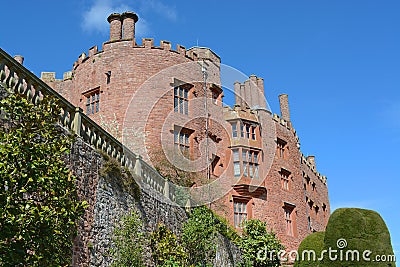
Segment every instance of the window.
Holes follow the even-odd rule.
[[[100,89],[98,88],[96,89],[91,91],[83,95],[86,97],[86,114],[88,115],[93,114],[99,112],[100,93]]]
[[[234,224],[235,228],[239,228],[242,226],[243,222],[247,220],[247,203],[245,202],[241,202],[235,201],[233,202],[234,208]]]
[[[243,176],[246,177],[255,178],[259,178],[259,152],[243,148],[237,148],[232,150],[233,152],[234,174],[235,177],[239,177],[241,174],[241,169],[243,172]],[[240,160],[239,156],[241,152],[241,158]]]
[[[232,122],[234,123],[231,123],[232,129],[232,137],[234,138],[238,137],[237,127],[237,123],[236,122]]]
[[[254,178],[258,178],[258,152],[256,151],[248,150],[243,148],[242,151],[243,172],[243,176],[246,177]]]
[[[290,184],[289,186],[290,181],[289,177],[291,173],[289,171],[282,169],[281,169],[280,173],[279,171],[281,178],[281,185],[282,189],[286,190],[290,190]]]
[[[187,132],[180,130],[175,130],[174,133],[174,140],[175,148],[180,150],[182,154],[188,157],[190,152],[190,143],[189,138],[190,134]]]
[[[252,140],[256,140],[256,138],[255,127],[251,127],[251,138]]]
[[[277,151],[278,157],[283,159],[284,157],[285,159],[285,151],[287,143],[287,142],[283,140],[278,138],[277,141]]]
[[[174,88],[174,111],[183,114],[188,115],[188,89],[187,89],[179,86]]]
[[[218,102],[219,93],[213,90],[212,93],[212,97],[214,105],[215,104],[219,103]]]
[[[293,231],[293,227],[292,214],[293,209],[288,207],[285,207],[284,210],[284,214],[286,225],[286,234],[290,236],[292,236],[294,235]]]
[[[240,175],[240,166],[239,151],[238,149],[234,149],[233,151],[232,149],[233,155],[234,171],[234,175],[235,177],[239,177]]]
[[[249,139],[250,137],[250,132],[251,126],[247,124],[245,124],[246,132],[246,138]]]
[[[256,140],[256,131],[257,125],[256,125],[249,123],[241,122],[239,123],[240,131],[240,137],[249,139]],[[232,124],[233,126],[233,123]]]
[[[243,175],[244,177],[248,177],[248,158],[247,156],[248,154],[246,149],[242,149],[242,154],[243,170]]]
[[[216,173],[218,164],[220,160],[220,157],[216,155],[213,155],[213,159],[211,163],[211,170],[213,175],[217,175]]]

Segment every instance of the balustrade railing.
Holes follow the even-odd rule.
[[[36,104],[40,104],[41,99],[51,96],[57,98],[61,107],[60,124],[72,131],[75,134],[94,147],[101,150],[117,160],[124,166],[130,169],[136,176],[136,180],[140,186],[144,184],[164,195],[167,198],[174,202],[176,198],[175,194],[176,190],[176,186],[160,175],[157,171],[135,154],[129,149],[86,115],[81,108],[75,106],[31,72],[0,48],[0,82],[10,89],[22,94],[26,95],[29,100]]]

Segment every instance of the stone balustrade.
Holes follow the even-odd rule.
[[[73,105],[58,93],[0,48],[0,82],[13,91],[24,95],[35,104],[40,104],[41,99],[48,97],[53,97],[57,98],[62,109],[60,116],[60,124],[81,138],[92,146],[104,152],[110,156],[116,159],[124,166],[131,170],[134,175],[136,182],[140,185],[144,184],[154,190],[158,191],[171,201],[175,203],[176,198],[175,194],[176,190],[176,186],[163,177],[153,168],[148,164],[142,160],[140,156],[135,154],[105,130],[86,115],[84,114],[82,109]]]

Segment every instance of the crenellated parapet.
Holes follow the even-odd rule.
[[[150,49],[157,50],[163,50],[175,54],[181,55],[181,56],[193,61],[196,61],[203,58],[208,59],[212,61],[216,61],[220,58],[208,48],[201,48],[211,51],[208,53],[203,53],[205,57],[198,57],[198,48],[192,48],[188,50],[183,46],[179,44],[176,45],[176,49],[172,49],[172,43],[165,40],[161,40],[159,46],[154,46],[154,38],[142,38],[142,44],[135,44],[125,49],[143,49],[143,52]],[[123,45],[128,41],[123,40],[119,40],[119,44],[117,42],[113,42],[111,46],[109,41],[103,44],[103,49],[99,50],[97,45],[90,48],[87,53],[83,52],[79,55],[78,59],[74,62],[73,67],[74,70],[80,65],[86,61],[95,60],[95,56],[96,56],[108,50],[114,49],[116,45]]]
[[[291,122],[284,119],[279,115],[275,113],[272,115],[272,119],[276,122],[280,124],[280,125],[284,127],[294,135],[297,145],[298,148],[300,148],[300,141],[296,131],[293,127]]]
[[[305,155],[301,153],[301,163],[307,166],[311,172],[315,174],[322,183],[326,185],[327,181],[327,180],[326,176],[321,175],[316,169],[315,161],[314,156],[307,156],[309,157],[303,156]],[[290,122],[282,118],[277,114],[274,113],[272,117],[274,121],[278,123],[289,131],[292,132],[295,138],[295,139],[299,149],[300,147],[300,141],[296,131]]]
[[[327,177],[319,173],[316,169],[315,161],[314,160],[314,156],[310,156],[306,157],[305,155],[301,153],[301,163],[305,165],[325,186],[327,183]]]

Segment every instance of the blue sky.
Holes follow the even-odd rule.
[[[209,47],[221,57],[223,63],[233,67],[248,75],[253,73],[265,79],[266,94],[268,102],[274,112],[279,113],[278,94],[289,93],[292,120],[300,138],[303,153],[316,156],[318,170],[328,176],[331,207],[360,207],[376,210],[383,216],[391,232],[392,242],[396,251],[400,253],[400,230],[398,226],[400,215],[398,210],[400,178],[399,166],[400,138],[400,25],[400,2],[395,0],[357,0],[255,1],[195,1],[128,0],[106,1],[81,0],[59,1],[37,1],[7,1],[2,4],[2,29],[0,37],[0,47],[11,55],[22,54],[25,58],[25,66],[38,75],[43,71],[56,71],[59,79],[63,72],[70,70],[77,57],[94,45],[99,45],[108,39],[108,26],[105,17],[112,11],[133,10],[139,14],[136,37],[153,37],[157,45],[160,40],[170,40],[174,45],[178,43],[189,48],[198,44]]]

